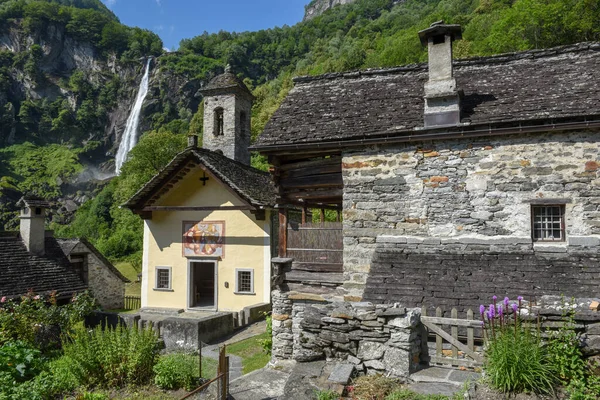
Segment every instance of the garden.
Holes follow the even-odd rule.
[[[144,399],[165,399],[180,398],[183,391],[190,391],[204,381],[199,375],[199,360],[197,355],[183,354],[160,355],[159,338],[153,329],[132,329],[122,326],[104,329],[99,326],[93,329],[84,327],[84,317],[97,308],[94,298],[87,293],[75,294],[67,304],[61,305],[55,294],[44,296],[29,293],[17,299],[0,298],[0,400],[25,399],[38,400],[58,398],[88,399],[98,400],[111,398]],[[202,374],[206,377],[216,375],[216,361],[202,358]]]

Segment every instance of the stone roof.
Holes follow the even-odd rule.
[[[50,208],[51,204],[46,200],[36,196],[24,196],[18,201],[16,205],[20,207],[24,206],[29,208],[36,207]]]
[[[188,148],[176,156],[168,165],[145,185],[131,198],[122,206],[135,210],[139,210],[144,207],[151,198],[167,184],[177,171],[182,169],[191,162],[202,164],[209,171],[230,188],[250,205],[258,208],[273,207],[276,203],[276,196],[277,192],[269,173],[264,172],[236,161],[216,152],[200,148]]]
[[[252,97],[253,95],[244,83],[234,74],[229,70],[228,70],[222,74],[215,77],[205,86],[198,91],[204,96],[209,95],[217,94],[225,92],[234,91],[238,90]]]
[[[254,148],[260,150],[271,146],[333,142],[343,140],[412,135],[416,141],[424,132],[424,85],[428,78],[427,64],[420,64],[394,68],[296,78],[294,87],[284,102],[269,121]],[[539,121],[541,125],[559,119],[600,117],[600,86],[594,83],[600,81],[600,43],[582,43],[577,45],[454,61],[454,71],[458,89],[463,91],[461,121],[461,126]]]
[[[87,286],[71,266],[56,239],[52,237],[45,237],[45,244],[46,254],[42,256],[35,256],[28,252],[18,233],[9,232],[0,235],[0,269],[2,276],[0,280],[0,295],[9,297],[22,295],[31,289],[36,293],[46,293],[57,290],[58,296],[69,296],[76,292],[87,289]]]
[[[57,239],[57,242],[61,248],[64,254],[68,257],[76,246],[81,243],[103,263],[105,267],[121,280],[126,283],[130,282],[114,265],[87,240],[83,238],[80,239],[76,238],[70,239]]]

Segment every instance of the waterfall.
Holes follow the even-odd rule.
[[[136,145],[138,137],[137,133],[141,108],[148,91],[149,81],[149,74],[151,58],[149,58],[147,62],[144,75],[140,84],[135,102],[129,115],[126,124],[125,130],[122,136],[115,160],[116,168],[116,174],[119,175],[123,164],[126,161],[129,151]]]

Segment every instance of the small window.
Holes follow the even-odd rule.
[[[240,114],[240,132],[242,137],[244,137],[247,135],[247,131],[246,120],[247,119],[246,114],[244,111],[241,111]]]
[[[236,269],[236,293],[253,294],[254,292],[253,269]]]
[[[216,136],[220,136],[224,135],[224,109],[219,107],[214,110],[214,135]]]
[[[160,290],[171,290],[171,267],[156,267],[156,282],[155,289]]]
[[[565,205],[532,205],[532,223],[533,241],[548,242],[565,241]]]

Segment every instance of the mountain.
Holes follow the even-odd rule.
[[[252,115],[252,136],[256,137],[292,87],[294,76],[403,65],[426,61],[426,53],[417,36],[418,31],[439,20],[463,25],[463,40],[455,44],[455,57],[477,56],[600,40],[600,0],[315,0],[306,7],[309,17],[295,25],[251,32],[231,32],[205,33],[182,41],[177,52],[163,53],[161,40],[152,32],[125,26],[99,0],[0,0],[0,230],[16,227],[14,200],[24,192],[34,192],[65,205],[59,214],[53,216],[54,228],[64,235],[87,236],[99,249],[112,258],[119,259],[141,251],[141,225],[139,218],[117,207],[184,145],[186,133],[201,134],[202,120],[201,98],[195,96],[200,86],[230,63],[256,96]],[[107,180],[114,170],[114,158],[149,56],[151,60],[149,90],[141,111],[140,131],[144,133],[119,177]],[[254,166],[265,167],[266,162],[255,155],[253,159]]]
[[[334,7],[334,6],[348,4],[353,2],[356,0],[314,0],[305,7],[305,14],[303,20],[306,21],[315,17],[321,15],[326,11]]]

